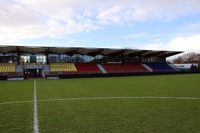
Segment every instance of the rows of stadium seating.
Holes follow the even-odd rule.
[[[58,72],[77,73],[88,73],[86,74],[93,73],[101,73],[101,71],[97,65],[98,64],[92,63],[75,63],[77,64],[71,63],[51,63],[50,66],[50,71],[53,72]],[[106,63],[100,65],[104,68],[107,73],[121,73],[138,72],[148,72],[148,70],[141,64],[130,64],[112,63]],[[172,72],[176,71],[169,65],[164,63],[147,63],[146,65],[150,67],[153,71],[154,72]],[[16,64],[4,63],[0,63],[0,73],[12,72],[16,72]]]
[[[4,63],[0,63],[0,73],[14,72],[16,71],[16,64]]]
[[[108,73],[119,73],[134,72],[149,72],[140,64],[103,64],[103,66]]]
[[[101,72],[97,65],[92,63],[79,63],[75,64],[78,74],[79,73],[101,73]]]
[[[50,64],[50,71],[53,72],[59,72],[76,73],[80,73],[78,74],[84,73],[88,73],[86,74],[93,73],[101,73],[101,71],[97,65],[98,64],[90,63],[75,63],[77,64],[71,63],[54,63]],[[110,64],[106,63],[105,64],[101,64],[103,68],[104,68],[107,73],[119,73],[142,72],[150,72],[141,64],[130,64],[108,63]],[[154,72],[171,72],[175,71],[172,67],[167,64],[161,63],[149,63],[145,65],[149,66],[153,71]]]
[[[51,63],[50,66],[50,71],[53,72],[63,72],[78,73],[101,73],[101,72],[97,66],[96,64],[88,63],[76,63],[78,64],[70,63]]]
[[[145,65],[147,65],[154,70],[152,71],[155,72],[173,72],[176,70],[174,69],[169,65],[165,63],[148,63]]]
[[[72,63],[51,63],[50,66],[50,71],[59,72],[77,72],[77,70],[74,64]]]

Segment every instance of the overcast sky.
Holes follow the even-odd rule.
[[[127,48],[152,49],[159,50],[200,50],[200,0],[0,0],[0,45],[15,45],[38,46],[54,46],[77,47],[104,47]]]

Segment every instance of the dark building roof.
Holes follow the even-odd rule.
[[[20,46],[0,46],[0,53],[22,53],[41,54],[67,54],[69,55],[80,54],[93,56],[97,55],[114,56],[138,56],[155,57],[153,56],[160,57],[167,57],[182,53],[182,51],[166,51],[152,50],[148,50],[130,49],[126,49],[108,48],[92,48],[74,47],[38,47]]]

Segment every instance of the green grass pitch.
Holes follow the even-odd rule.
[[[65,79],[61,80],[37,80],[37,99],[39,130],[40,133],[131,133],[135,132],[160,133],[177,133],[200,132],[200,99],[184,99],[162,98],[119,98],[103,99],[102,97],[185,97],[200,98],[200,74],[189,74],[187,75],[175,75],[153,76],[122,77],[104,78]],[[27,80],[25,81],[0,81],[0,133],[33,133],[33,109],[34,87],[34,80]],[[78,99],[74,100],[69,98],[89,98],[87,99]],[[101,97],[100,99],[94,99],[97,97]]]

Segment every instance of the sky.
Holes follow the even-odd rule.
[[[45,46],[68,47],[95,47],[118,48],[149,49],[147,50],[165,50],[200,51],[200,0],[0,0],[0,45],[29,46]]]

